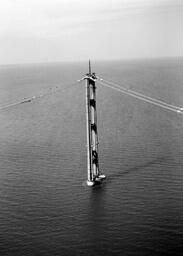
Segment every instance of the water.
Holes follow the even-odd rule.
[[[102,185],[91,188],[85,186],[86,171],[85,98],[85,89],[82,83],[70,87],[69,84],[74,82],[87,72],[87,63],[55,63],[48,64],[0,66],[0,107],[34,95],[49,92],[50,88],[57,86],[64,89],[33,101],[5,109],[0,112],[0,215],[0,255],[6,256],[37,255],[51,256],[56,255],[157,255],[183,255],[183,199],[183,149],[182,145],[183,137],[183,116],[140,101],[112,90],[98,85],[97,94],[100,169],[107,175],[107,179]],[[183,59],[104,62],[93,63],[94,68],[98,75],[112,81],[125,84],[129,88],[145,94],[178,106],[183,106]]]

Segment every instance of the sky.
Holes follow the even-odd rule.
[[[72,61],[85,61],[89,59],[97,60],[149,58],[166,57],[183,56],[183,0],[0,0],[0,64],[28,63],[43,62]]]

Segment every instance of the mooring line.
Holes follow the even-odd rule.
[[[182,112],[181,108],[177,107],[171,107],[174,105],[168,105],[166,102],[165,105],[163,101],[163,103],[159,103],[162,101],[157,102],[155,98],[154,101],[152,97],[150,100],[148,96],[147,98],[144,94],[143,96],[137,94],[131,90],[129,92],[129,90],[125,88],[125,90],[123,87],[119,88],[120,87],[115,86],[102,82],[102,80],[98,80],[98,82],[102,85],[107,87],[118,91],[125,94],[141,100],[148,103],[155,105],[168,110],[178,113],[183,114],[183,110]]]

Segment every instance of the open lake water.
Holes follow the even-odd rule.
[[[97,83],[97,99],[100,169],[108,178],[100,185],[89,189],[85,184],[87,173],[86,150],[85,97],[85,84],[75,82],[82,77],[87,71],[87,63],[62,63],[0,66],[0,107],[20,101],[24,98],[50,93],[33,101],[7,108],[0,111],[0,256],[28,256],[36,255],[51,256],[58,255],[65,256],[136,255],[140,256],[157,255],[183,255],[183,115],[144,102],[101,85]],[[183,59],[173,59],[126,61],[94,62],[92,68],[99,76],[146,95],[183,108]],[[56,93],[53,88],[61,89]]]

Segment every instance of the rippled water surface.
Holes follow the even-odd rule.
[[[62,89],[30,102],[17,105],[0,111],[0,255],[22,256],[27,255],[62,255],[88,255],[183,255],[183,115],[148,104],[97,84],[97,98],[100,169],[107,175],[107,179],[102,185],[91,188],[85,187],[86,173],[85,97],[85,88],[83,83],[70,85],[87,72],[87,63],[56,63],[54,64],[0,66],[0,107],[19,101],[27,97],[37,96],[49,92],[52,87]],[[93,63],[93,67],[98,75],[134,90],[183,108],[183,59],[167,59],[120,62],[103,62]]]

